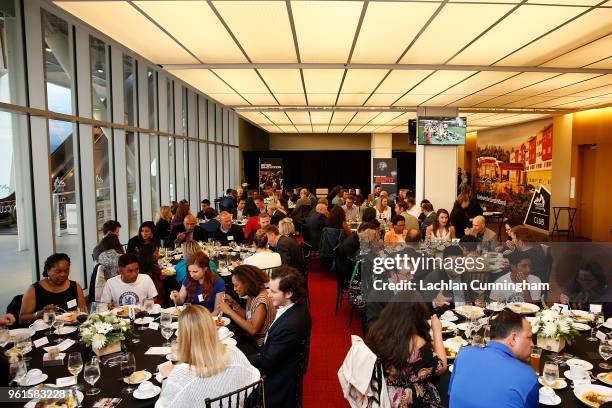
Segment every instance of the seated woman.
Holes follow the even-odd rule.
[[[172,219],[172,214],[170,206],[161,206],[158,213],[157,217],[157,221],[155,225],[159,238],[165,242],[168,238],[171,228],[170,224]]]
[[[175,266],[176,273],[175,278],[179,283],[182,283],[187,275],[188,260],[196,254],[203,251],[202,249],[197,241],[191,241],[187,242],[183,244],[183,258]],[[217,267],[214,261],[209,261],[209,265],[211,270],[216,274],[217,272]]]
[[[244,259],[244,265],[249,265],[264,269],[272,268],[281,266],[282,262],[280,254],[272,251],[268,246],[266,234],[264,230],[260,229],[256,235],[255,241],[257,246],[256,253]]]
[[[241,265],[234,270],[231,278],[236,294],[241,297],[247,296],[246,310],[244,309],[230,296],[225,296],[225,302],[221,303],[221,311],[231,318],[233,322],[251,336],[259,349],[263,345],[266,334],[276,315],[276,311],[267,293],[266,285],[269,280],[268,275],[260,269],[255,266],[245,265]]]
[[[603,303],[609,299],[610,291],[607,284],[604,270],[598,263],[582,261],[578,266],[578,271],[574,279],[569,283],[560,296],[560,302],[564,304],[569,304],[571,309],[588,310],[591,303]]]
[[[170,298],[177,304],[182,304],[186,302],[203,305],[214,315],[218,315],[220,311],[220,305],[223,301],[225,293],[225,284],[222,278],[212,272],[209,265],[209,259],[207,255],[201,252],[193,256],[188,262],[188,274],[182,283],[181,291],[171,291]]]
[[[391,219],[391,208],[388,204],[388,198],[387,196],[383,196],[381,195],[377,209],[376,207],[377,214],[377,218],[383,220],[387,221]]]
[[[439,242],[450,242],[454,239],[456,235],[454,226],[450,225],[450,219],[448,211],[444,209],[439,209],[437,212],[431,225],[427,227],[426,232],[426,241],[430,242],[434,241]]]
[[[19,321],[22,326],[29,325],[37,319],[42,318],[45,311],[51,310],[56,311],[60,310],[69,311],[79,310],[83,312],[87,312],[87,304],[82,289],[78,283],[68,279],[70,271],[70,258],[65,254],[59,252],[48,257],[44,264],[43,277],[40,281],[33,284],[28,288],[23,296]]]
[[[244,211],[248,217],[248,219],[244,229],[244,233],[247,243],[253,243],[254,239],[256,233],[261,227],[259,219],[260,214],[257,208],[247,206]]]
[[[212,398],[229,393],[258,381],[260,377],[259,371],[251,365],[243,353],[233,346],[224,344],[219,341],[216,328],[210,314],[205,308],[198,306],[189,306],[181,314],[179,318],[178,341],[178,365],[172,365],[161,371],[167,374],[166,370],[171,370],[168,377],[163,383],[161,394],[155,405],[156,408],[190,408],[203,406],[206,398]],[[245,397],[243,393],[237,406],[243,406]]]
[[[151,221],[146,221],[141,224],[138,231],[138,235],[133,237],[129,239],[126,252],[129,253],[136,253],[145,245],[149,245],[160,246],[160,240],[157,234],[155,224]]]
[[[366,344],[381,360],[385,375],[391,407],[396,408],[409,406],[426,407],[434,407],[441,406],[441,398],[438,391],[432,382],[432,377],[444,373],[447,367],[446,354],[443,342],[441,323],[435,314],[431,316],[431,326],[427,321],[429,317],[428,308],[419,292],[401,292],[394,301],[387,303],[380,316],[370,327],[366,339]]]
[[[96,259],[99,265],[97,272],[95,286],[95,301],[100,301],[105,285],[107,280],[119,275],[118,258],[125,253],[117,235],[113,234],[107,234],[99,245],[101,252]]]

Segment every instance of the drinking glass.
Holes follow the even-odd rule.
[[[135,388],[131,386],[131,375],[135,372],[136,368],[136,361],[133,353],[129,352],[122,357],[120,365],[121,374],[126,377],[128,382],[128,386],[122,389],[122,393],[127,394],[132,394]]]
[[[79,389],[78,382],[78,374],[82,371],[83,367],[83,362],[82,357],[80,352],[71,352],[68,357],[68,370],[75,378],[75,384],[72,389]]]
[[[95,395],[99,393],[100,389],[94,387],[95,384],[100,377],[100,368],[98,359],[91,358],[93,359],[85,365],[84,370],[84,380],[92,387],[86,391],[86,395]]]
[[[559,377],[559,368],[557,364],[551,361],[545,363],[543,370],[543,380],[546,385],[553,387]]]
[[[4,326],[0,326],[0,343],[4,343],[8,341],[9,339],[9,330]]]
[[[154,302],[153,299],[144,299],[143,303],[144,309],[149,315],[153,310],[154,306]]]
[[[165,347],[171,347],[171,342],[170,344],[169,340],[172,336],[174,334],[174,330],[169,326],[163,326],[161,329],[161,333],[164,339],[165,337],[166,341],[163,345]]]
[[[51,336],[52,332],[52,329],[56,319],[56,315],[55,311],[49,310],[51,311],[45,311],[43,314],[43,322],[49,326],[49,330],[45,333],[47,337]]]
[[[60,319],[57,319],[57,315],[53,323],[53,328],[55,328],[58,334],[57,337],[58,338],[53,341],[56,343],[61,343],[63,340],[59,334],[59,333],[61,329],[64,325],[64,321]]]
[[[31,361],[31,357],[25,355],[28,353],[32,350],[32,345],[30,336],[25,336],[20,338],[15,342],[15,346],[20,353],[22,357],[22,360],[26,362]]]
[[[612,358],[612,346],[609,341],[602,341],[599,346],[599,352],[600,356],[604,359],[604,362],[599,364],[599,367],[605,369],[612,369],[612,365],[606,362],[611,356]]]
[[[542,352],[542,348],[533,346],[530,357],[531,366],[538,375],[540,371],[540,361]]]
[[[485,342],[486,343],[490,342],[490,324],[489,326],[488,324],[484,326],[483,331],[483,338]]]
[[[12,380],[18,384],[20,384],[25,378],[27,374],[27,369],[26,362],[21,359],[16,359],[11,362],[9,370],[9,375]]]
[[[163,327],[170,326],[172,322],[172,315],[168,313],[162,313],[160,319],[160,326]]]

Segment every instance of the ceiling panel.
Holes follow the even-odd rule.
[[[391,120],[386,123],[388,125],[400,125],[407,124],[408,120],[411,119],[415,119],[416,117],[416,113],[414,112],[407,112],[402,114],[394,119]]]
[[[367,69],[351,69],[347,71],[342,88],[342,93],[364,93],[369,95],[380,82],[389,70]]]
[[[261,106],[263,105],[270,106],[279,105],[274,98],[270,93],[266,92],[267,93],[247,94],[240,94],[246,99],[253,105]]]
[[[264,112],[265,115],[276,124],[289,124],[291,123],[289,119],[285,113],[283,112]]]
[[[377,90],[377,93],[386,93],[403,94],[433,72],[434,71],[410,70],[393,70],[385,79]]]
[[[344,128],[343,133],[356,133],[364,126],[360,125],[349,125]]]
[[[268,119],[265,115],[260,112],[241,112],[240,115],[249,120],[257,124],[262,125],[272,125],[273,122]]]
[[[373,130],[377,133],[389,133],[393,131],[393,129],[397,126],[380,126],[378,127],[377,127]]]
[[[547,35],[499,62],[497,65],[501,65],[516,66],[520,65],[529,66],[536,66],[588,43],[610,32],[610,26],[612,19],[612,9],[595,9]],[[577,66],[585,65],[579,63]]]
[[[222,94],[208,93],[209,96],[217,101],[222,104],[228,106],[249,106],[249,103],[246,101],[239,95],[235,93],[224,93]]]
[[[309,106],[330,106],[334,105],[337,95],[336,93],[308,93],[308,102]]]
[[[379,93],[377,92],[370,97],[365,104],[365,106],[389,106],[404,94],[399,94]]]
[[[332,114],[331,110],[330,112],[312,111],[314,112],[310,112],[311,123],[314,125],[329,125]]]
[[[457,105],[457,104],[453,102],[457,101],[457,100],[467,96],[466,94],[440,94],[426,101],[425,104],[428,106],[445,106],[450,104]]]
[[[546,32],[585,10],[577,7],[556,7],[544,6],[524,5],[511,14],[450,61],[453,64],[481,64],[486,65],[490,64],[527,43],[534,38]]]
[[[311,126],[309,125],[297,125],[295,126],[298,132],[303,133],[312,133],[313,130]]]
[[[603,97],[591,98],[585,99],[571,103],[569,103],[558,106],[558,108],[576,109],[581,108],[594,107],[598,107],[604,105],[612,105],[612,96],[607,97]]]
[[[612,69],[612,57],[611,57],[604,59],[595,63],[587,65],[590,69],[591,68]]]
[[[88,1],[71,2],[56,2],[55,4],[123,45],[153,62],[160,64],[179,63],[198,63],[194,58],[132,6],[125,2]]]
[[[562,97],[550,99],[540,102],[541,103],[532,104],[531,107],[538,108],[549,108],[558,106],[563,104],[576,102],[585,99],[585,97],[575,96],[571,97]]]
[[[365,102],[369,95],[365,93],[360,94],[356,94],[350,93],[351,94],[344,93],[340,93],[337,103],[337,106],[361,106]]]
[[[601,0],[528,0],[527,3],[545,4],[562,5],[576,5],[589,6],[593,6],[601,2]]]
[[[345,126],[346,125],[330,125],[328,131],[328,133],[341,133],[343,130]]]
[[[438,7],[436,3],[386,2],[370,2],[363,22],[351,61],[357,63],[395,63],[410,42]]]
[[[214,5],[230,28],[249,57],[254,62],[297,62],[293,38],[285,2],[271,1],[213,1]]]
[[[303,72],[307,93],[331,93],[335,96],[337,93],[343,76],[344,70],[340,69],[304,69]]]
[[[402,97],[401,99],[394,103],[394,105],[399,106],[417,106],[421,104],[427,100],[435,96],[435,94],[415,94],[411,93]]]
[[[572,96],[594,97],[604,95],[612,92],[612,82],[610,82],[610,85],[608,85],[596,88],[583,91],[572,94]]]
[[[368,123],[372,119],[380,114],[380,112],[371,112],[363,111],[357,113],[350,123],[352,124],[350,125],[364,125]]]
[[[579,92],[587,92],[592,89],[601,87],[612,83],[612,75],[603,75],[589,80],[580,82],[572,85],[549,91],[543,95],[562,96],[570,95]]]
[[[402,115],[402,113],[400,112],[382,112],[371,120],[368,124],[377,125],[384,125],[389,123],[386,123]]]
[[[278,126],[283,132],[288,133],[296,133],[297,131],[297,130],[294,126],[290,125],[280,125]]]
[[[280,133],[282,132],[278,127],[274,126],[261,126],[263,129],[269,133]]]
[[[205,69],[185,69],[183,70],[169,69],[168,72],[191,85],[205,94],[234,93],[234,91],[226,84],[209,70]]]
[[[537,104],[555,99],[555,97],[549,96],[529,96],[531,97],[526,97],[515,102],[509,103],[503,106],[510,108],[532,107]]]
[[[314,125],[312,126],[314,134],[315,133],[327,133],[328,127],[327,125]]]
[[[468,96],[457,101],[452,105],[457,105],[461,107],[471,107],[481,103],[483,103],[493,98],[493,96],[489,95],[479,95],[478,94],[474,95]]]
[[[214,72],[218,75],[239,93],[268,93],[267,89],[255,71],[251,69],[215,69]]]
[[[451,87],[466,78],[475,73],[475,71],[437,71],[415,87],[415,88],[410,91],[410,94],[437,94]]]
[[[485,95],[498,96],[516,90],[559,75],[556,73],[539,73],[532,72],[528,73],[521,73],[498,84],[489,87],[478,92],[477,95]]]
[[[581,67],[610,56],[612,53],[612,34],[611,34],[603,38],[562,56],[561,56],[543,65],[545,66],[556,67]],[[608,24],[612,24],[609,20]]]
[[[341,124],[345,124],[349,122],[351,119],[357,112],[343,111],[336,111],[332,113],[334,114],[333,115],[330,123],[333,125]]]
[[[509,93],[509,95],[518,95],[531,96],[550,91],[554,89],[569,85],[597,77],[598,74],[573,74],[564,74],[529,86]]]
[[[222,62],[246,62],[245,58],[228,33],[206,2],[182,1],[136,1],[135,4],[146,12],[152,18],[173,35],[179,41],[205,63]],[[139,33],[138,37],[146,38],[143,33]]]
[[[275,95],[281,105],[288,106],[306,106],[306,101],[305,97],[303,93],[291,94],[283,94],[275,93]]]
[[[291,120],[292,123],[296,125],[309,125],[310,127],[310,122],[311,124],[309,113],[305,111],[302,111],[298,112],[287,112],[287,114]]]
[[[401,60],[401,63],[438,64],[444,63],[479,34],[510,10],[514,5],[502,4],[447,4]]]
[[[300,73],[298,69],[260,69],[258,70],[270,88],[273,93],[303,93],[303,88]]]
[[[366,125],[368,126],[364,126],[357,132],[362,133],[369,133],[373,131],[379,126],[371,125]]]
[[[509,103],[512,103],[525,98],[525,96],[521,95],[505,95],[501,96],[495,97],[489,100],[476,105],[476,106],[481,107],[499,107]]]
[[[444,94],[471,94],[501,82],[515,75],[515,72],[500,72],[486,71],[484,72],[480,72],[472,76],[467,78],[463,81],[449,89],[444,91]]]
[[[317,62],[346,63],[356,30],[363,3],[359,1],[309,1],[293,0],[291,3],[300,54],[302,62]]]

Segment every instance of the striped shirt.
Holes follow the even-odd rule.
[[[247,306],[247,320],[251,320],[257,308],[262,303],[266,309],[266,314],[264,323],[259,332],[254,337],[258,347],[262,347],[267,333],[276,316],[276,311],[266,291],[264,290],[258,294],[255,298],[249,298]]]

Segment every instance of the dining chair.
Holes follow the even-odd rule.
[[[206,408],[218,407],[229,408],[265,408],[265,397],[264,390],[265,376],[262,376],[259,380],[251,384],[226,394],[213,398],[206,398],[205,403]]]

